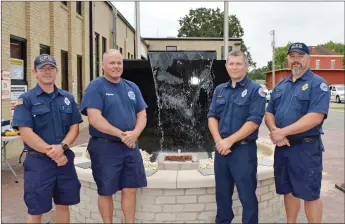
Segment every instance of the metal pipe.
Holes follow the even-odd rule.
[[[229,23],[228,12],[229,14],[228,9],[228,3],[226,0],[224,3],[224,50],[223,48],[224,52],[223,51],[224,58],[223,58],[224,60],[227,56],[228,52],[228,47],[229,31]]]
[[[135,3],[135,12],[136,24],[136,28],[135,37],[136,35],[135,42],[135,53],[136,59],[141,59],[140,47],[141,47],[140,29],[140,3],[141,2],[137,1]]]
[[[274,88],[275,84],[275,30],[273,30],[272,33],[273,38],[272,43],[272,50],[273,54],[272,59],[272,89]]]
[[[117,16],[117,9],[113,6],[112,5],[112,10],[113,14],[112,12],[113,17],[112,30],[112,36],[113,40],[112,47],[109,47],[115,49],[116,49],[117,43],[117,38],[116,40],[117,36],[116,28]]]

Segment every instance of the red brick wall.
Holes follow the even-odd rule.
[[[313,72],[322,77],[326,80],[328,84],[345,84],[345,70],[316,70],[312,69]],[[275,81],[276,85],[281,79],[283,79],[289,75],[290,75],[290,70],[277,70],[279,71],[275,71]],[[268,89],[272,89],[272,72],[268,72],[267,74],[266,81],[266,85]]]
[[[310,62],[310,68],[312,69],[316,69],[316,60],[320,60],[320,69],[331,69],[331,60],[335,60],[335,68],[333,69],[342,69],[342,57],[338,57],[330,56],[327,57],[323,56],[317,56],[311,55]]]

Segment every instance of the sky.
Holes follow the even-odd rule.
[[[270,31],[275,30],[275,47],[284,46],[289,42],[304,42],[309,46],[313,46],[331,41],[344,43],[344,2],[229,2],[229,14],[236,14],[244,31],[243,39],[258,67],[267,66],[267,62],[272,59],[272,36]],[[177,37],[178,30],[180,26],[178,20],[188,14],[190,9],[195,9],[200,7],[215,8],[220,8],[222,12],[224,8],[224,2],[140,2],[140,29],[142,37]],[[112,2],[115,7],[119,10],[135,29],[135,2]]]

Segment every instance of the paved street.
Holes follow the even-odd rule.
[[[330,110],[329,115],[324,125],[325,134],[323,138],[324,145],[326,150],[324,154],[324,171],[321,196],[322,198],[324,207],[323,218],[324,223],[344,223],[344,199],[345,194],[334,187],[335,183],[344,183],[344,111],[334,110]],[[8,171],[2,171],[2,223],[20,223],[24,222],[27,210],[23,198],[23,169],[16,156],[10,162],[15,165],[15,169],[19,176],[20,182],[15,185],[13,175]],[[88,141],[88,131],[85,127],[81,132],[74,145],[82,144]],[[265,125],[261,125],[259,137],[268,138],[268,131]],[[299,215],[298,222],[303,223],[307,222],[302,208]],[[51,220],[51,213],[49,213],[44,215],[44,222]],[[277,222],[282,223],[286,222],[285,214],[282,214],[280,218]]]

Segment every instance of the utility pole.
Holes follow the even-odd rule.
[[[275,84],[275,30],[273,30],[269,33],[271,33],[273,38],[272,41],[272,43],[271,43],[273,55],[272,58],[272,89],[274,88]]]
[[[135,41],[135,53],[136,59],[141,59],[141,54],[140,50],[141,46],[140,23],[140,3],[139,1],[135,1],[135,14],[136,24]]]
[[[224,54],[223,53],[224,57],[223,59],[222,57],[222,60],[227,59],[228,51],[228,41],[229,37],[228,33],[229,33],[228,29],[229,27],[228,10],[228,2],[226,1],[224,1],[224,29],[223,27],[224,35],[224,50],[223,48]]]

